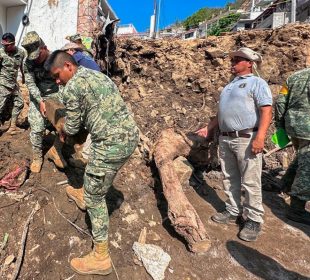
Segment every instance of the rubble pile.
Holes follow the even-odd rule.
[[[143,133],[153,141],[157,138],[161,130],[172,126],[185,132],[194,131],[205,124],[215,112],[220,91],[231,80],[229,52],[244,46],[249,47],[259,52],[264,56],[260,74],[268,82],[275,96],[286,79],[291,73],[309,65],[310,29],[309,24],[299,24],[293,25],[289,24],[282,28],[273,30],[257,30],[228,34],[224,36],[185,41],[167,39],[155,40],[143,40],[123,38],[118,38],[115,56],[116,66],[112,69],[113,79],[117,84],[124,98],[130,105],[140,128]]]

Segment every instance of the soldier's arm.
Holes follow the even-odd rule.
[[[39,105],[42,100],[41,93],[39,89],[36,85],[35,82],[35,78],[33,72],[29,71],[28,67],[25,63],[24,68],[24,70],[25,82],[29,91],[29,95],[31,99],[35,100]]]
[[[74,135],[78,133],[80,129],[82,120],[81,119],[81,106],[79,101],[78,96],[75,92],[75,88],[69,86],[64,89],[64,102],[66,109],[66,119],[65,124],[63,129],[66,135]]]
[[[285,123],[284,119],[287,107],[287,105],[289,94],[289,90],[286,82],[281,89],[279,93],[279,95],[275,104],[275,124],[276,128],[283,128],[285,127]]]

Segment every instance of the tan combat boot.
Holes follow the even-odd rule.
[[[112,268],[111,261],[108,250],[108,241],[104,241],[97,244],[95,241],[93,251],[87,255],[81,258],[73,258],[70,263],[71,268],[78,273],[84,275],[107,275],[112,272]]]
[[[60,142],[58,137],[56,137],[56,138],[53,145],[49,150],[46,155],[48,159],[52,160],[56,166],[57,167],[61,169],[65,169],[67,166],[67,164],[63,156],[61,151],[62,145]]]
[[[84,189],[83,187],[78,189],[76,189],[71,186],[67,186],[66,189],[67,196],[75,202],[79,209],[83,210],[84,212],[86,209],[86,205],[84,199]]]
[[[31,172],[35,173],[39,173],[40,172],[42,167],[43,161],[42,155],[35,153],[33,155],[33,160],[30,166],[30,168]]]
[[[20,132],[22,132],[22,129],[18,128],[16,125],[17,120],[16,119],[12,119],[10,123],[9,129],[8,129],[6,133],[11,134],[9,135],[14,135]]]

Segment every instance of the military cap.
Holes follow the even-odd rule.
[[[29,60],[33,60],[37,59],[40,53],[40,47],[45,45],[43,41],[40,37],[35,31],[31,31],[26,34],[22,42],[22,47],[24,47],[27,52],[27,57]]]
[[[75,43],[68,43],[64,45],[61,49],[61,50],[65,51],[71,49],[81,49],[81,46]]]
[[[232,52],[228,55],[231,57],[241,57],[247,59],[251,61],[258,62],[262,62],[262,56],[258,53],[249,48],[243,47],[234,52]]]
[[[82,40],[82,38],[80,34],[78,33],[76,34],[75,34],[71,36],[66,36],[66,38],[64,38],[72,42],[76,42],[78,40]]]

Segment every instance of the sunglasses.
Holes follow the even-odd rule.
[[[245,58],[239,57],[235,57],[231,59],[231,63],[237,64],[238,63],[244,61],[250,62],[251,61]]]
[[[7,42],[1,41],[1,44],[5,47],[6,46],[13,45],[16,43],[14,42]]]

